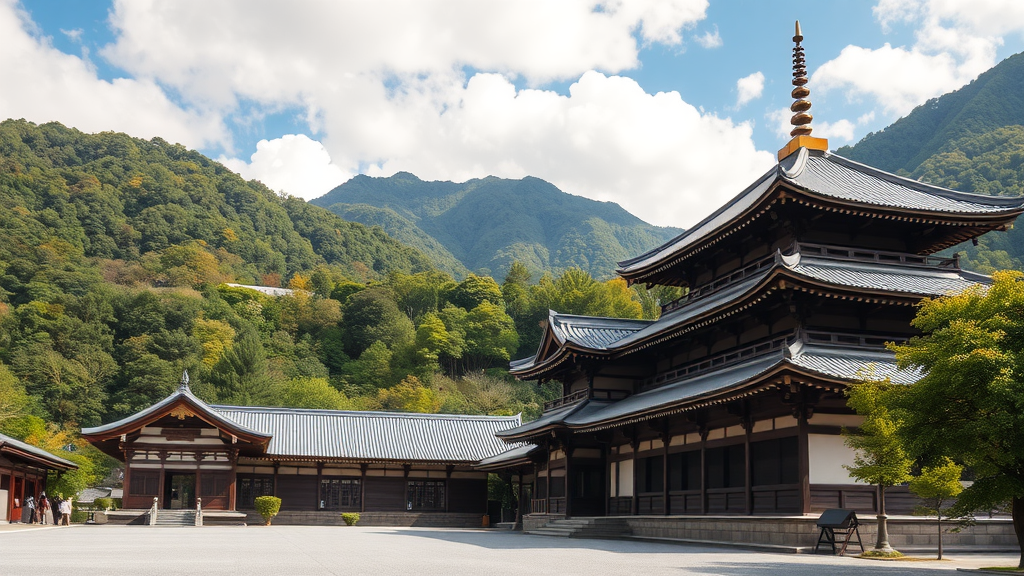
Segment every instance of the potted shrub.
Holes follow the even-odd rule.
[[[281,499],[273,496],[260,496],[255,499],[254,504],[256,511],[260,514],[264,521],[266,526],[271,525],[272,518],[276,516],[280,510],[281,504]]]
[[[360,513],[342,513],[341,516],[343,520],[347,526],[355,526],[360,519]]]

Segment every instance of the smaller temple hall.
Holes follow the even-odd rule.
[[[473,468],[480,460],[497,455],[509,447],[494,434],[521,425],[520,416],[479,416],[345,411],[208,405],[190,391],[187,372],[176,392],[141,412],[115,422],[82,430],[83,437],[108,454],[126,463],[122,520],[139,521],[154,504],[160,510],[203,510],[207,521],[219,518],[236,522],[252,511],[256,497],[273,494],[283,501],[276,523],[341,523],[340,512],[364,512],[363,523],[463,526],[479,526],[487,510],[487,473]]]

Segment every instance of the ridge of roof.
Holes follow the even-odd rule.
[[[331,416],[361,417],[370,418],[415,418],[445,420],[475,420],[500,422],[521,420],[521,414],[506,416],[455,414],[421,413],[376,411],[338,410],[281,407],[239,406],[229,405],[209,405],[210,408],[218,412],[238,412]]]

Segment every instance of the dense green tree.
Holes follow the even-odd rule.
[[[24,387],[6,365],[0,363],[0,427],[6,421],[22,414],[28,405],[28,397]]]
[[[216,387],[217,401],[235,405],[260,405],[269,406],[276,405],[279,396],[278,391],[268,373],[265,351],[257,335],[252,332],[244,332],[236,341],[231,349],[227,351],[213,368],[211,374],[211,380]]]
[[[847,388],[848,405],[865,418],[857,429],[844,429],[846,444],[855,450],[854,466],[846,466],[853,478],[879,487],[878,526],[875,550],[884,553],[894,552],[888,541],[885,502],[885,489],[909,480],[913,462],[897,432],[901,422],[890,408],[891,398],[903,391],[887,381],[866,381]]]
[[[281,392],[281,399],[282,405],[288,407],[339,410],[350,408],[350,404],[343,394],[331,386],[327,379],[306,377],[292,379],[284,383]]]
[[[490,277],[471,274],[452,289],[449,300],[452,304],[467,310],[471,310],[485,302],[498,305],[503,304],[501,287]]]
[[[970,289],[960,294],[923,302],[912,325],[924,334],[894,348],[899,365],[905,368],[917,367],[925,371],[925,375],[896,399],[902,419],[901,436],[912,453],[928,460],[944,456],[973,470],[975,481],[960,494],[953,515],[980,510],[993,509],[1009,501],[1019,543],[1024,547],[1024,352],[1024,274],[1017,272],[1001,272],[994,275],[992,287]]]
[[[374,287],[350,296],[343,310],[342,328],[346,354],[351,357],[359,357],[373,342],[381,342],[390,348],[410,344],[414,339],[414,327],[411,321],[399,308],[391,292],[386,287]]]
[[[909,483],[909,490],[922,499],[922,504],[915,512],[935,516],[937,524],[938,551],[937,559],[941,561],[943,553],[942,538],[943,533],[942,522],[955,498],[964,490],[960,481],[963,471],[963,467],[955,463],[947,457],[943,457],[940,462],[932,466],[926,466],[922,469],[920,474],[912,478]]]
[[[499,305],[484,301],[469,312],[464,319],[464,328],[466,345],[463,357],[467,370],[477,370],[496,365],[506,365],[518,345],[518,338],[513,321]]]

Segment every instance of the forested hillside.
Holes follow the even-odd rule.
[[[172,392],[185,368],[191,375],[193,391],[208,401],[217,403],[343,409],[538,415],[544,401],[562,393],[558,386],[516,382],[508,377],[507,362],[535,351],[549,307],[569,313],[653,318],[660,301],[678,296],[672,290],[651,292],[628,288],[622,280],[599,282],[575,267],[557,275],[535,276],[521,263],[513,263],[503,283],[470,273],[460,281],[434,267],[421,252],[399,243],[378,228],[367,228],[297,199],[279,197],[257,182],[247,182],[205,156],[159,140],[145,141],[114,133],[89,135],[58,125],[6,120],[0,128],[0,431],[78,460],[83,470],[62,476],[53,489],[70,493],[96,480],[110,462],[77,438],[78,427],[108,422],[144,408]],[[278,285],[293,289],[287,296],[274,297],[226,283]],[[75,444],[78,452],[60,451]]]
[[[1006,59],[962,88],[926,102],[881,131],[869,134],[854,146],[844,146],[835,151],[840,155],[887,171],[912,173],[930,157],[947,149],[950,144],[968,137],[981,135],[1004,126],[1024,125],[1024,54],[1017,54]]]
[[[464,183],[424,181],[409,173],[399,173],[389,178],[356,177],[310,203],[329,208],[345,218],[372,225],[380,225],[391,235],[429,255],[438,267],[460,278],[469,270],[503,279],[513,261],[521,261],[535,275],[577,267],[600,279],[612,278],[617,262],[644,252],[677,235],[681,230],[649,225],[614,203],[595,201],[565,193],[550,183],[531,177],[515,180],[492,177],[471,180]]]
[[[982,194],[1007,195],[1024,195],[1024,54],[1018,54],[1005,60],[970,84],[958,90],[929,101],[882,131],[868,135],[854,146],[841,147],[836,152],[845,157],[924,181],[958,190]],[[978,246],[966,242],[945,252],[961,252],[964,267],[987,273],[1004,268],[1022,269],[1024,262],[1024,228],[1017,226],[1007,232],[993,232],[980,237]]]

